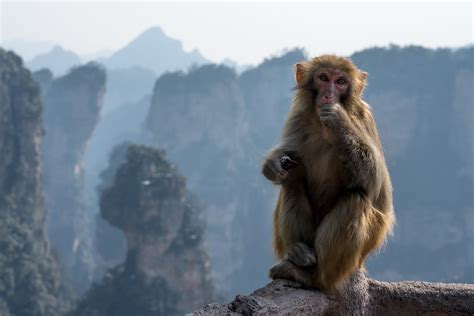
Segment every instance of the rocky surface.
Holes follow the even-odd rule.
[[[18,316],[35,315],[54,316],[63,314],[68,307],[69,291],[62,281],[58,264],[46,236],[46,211],[44,205],[42,190],[42,175],[40,159],[40,150],[42,135],[42,108],[39,87],[23,64],[21,58],[13,53],[0,49],[0,250],[0,315],[14,315]]]
[[[103,174],[103,179],[109,179],[103,182],[100,204],[102,217],[110,224],[122,231],[127,241],[127,255],[124,263],[108,271],[101,283],[94,285],[77,308],[76,315],[173,315],[188,312],[211,301],[213,297],[213,288],[210,277],[209,262],[203,240],[203,224],[200,216],[202,212],[198,204],[186,191],[185,180],[165,158],[163,151],[136,145],[121,145],[128,147],[125,162],[117,166],[116,155],[110,166],[117,171],[110,183],[110,171]],[[118,148],[114,152],[119,155],[123,148]]]
[[[472,315],[474,311],[474,284],[452,284],[421,282],[414,281],[390,283],[368,279],[361,273],[354,276],[346,290],[340,293],[326,294],[317,290],[303,289],[299,283],[286,280],[276,280],[264,287],[247,296],[239,294],[230,304],[211,304],[189,315],[329,315],[438,315]]]
[[[41,150],[44,167],[44,184],[46,204],[49,211],[48,220],[48,232],[53,246],[56,250],[68,276],[79,291],[83,291],[90,285],[93,276],[94,264],[92,242],[92,225],[93,215],[88,213],[84,196],[84,179],[83,156],[88,142],[99,118],[106,79],[105,70],[96,64],[91,63],[72,69],[67,75],[52,80],[44,73],[36,73],[36,78],[45,89],[43,93],[44,113],[44,140]]]

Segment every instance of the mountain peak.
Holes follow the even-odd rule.
[[[166,37],[166,35],[162,29],[162,28],[158,26],[154,26],[154,27],[149,28],[143,32],[139,36],[139,38],[146,37]]]
[[[163,30],[159,26],[155,26],[146,30],[140,34],[128,44],[123,48],[116,53],[126,50],[154,49],[163,47],[172,46],[176,49],[182,49],[182,45],[180,41],[176,39],[170,37],[165,34]]]
[[[76,66],[81,64],[82,62],[80,58],[77,54],[70,50],[66,49],[59,45],[54,45],[48,52],[40,54],[36,56],[31,60],[27,64],[28,68],[34,71],[44,68],[48,68],[53,72],[55,76],[60,76],[66,73],[71,67]]]
[[[48,52],[51,53],[59,53],[70,52],[68,51],[61,46],[60,45],[56,45]]]
[[[166,71],[185,70],[190,66],[194,64],[203,64],[208,61],[196,50],[189,52],[184,51],[181,41],[168,36],[164,32],[161,27],[155,26],[146,30],[121,49],[104,62],[108,67],[115,68],[124,68],[128,67],[139,66],[153,70],[158,76]]]

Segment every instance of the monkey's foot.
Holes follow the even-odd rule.
[[[287,260],[282,260],[271,267],[269,271],[269,277],[273,279],[290,279],[291,275],[291,268],[292,264]]]
[[[300,268],[285,258],[271,267],[269,273],[269,277],[273,279],[286,279],[298,282],[307,287],[312,287],[313,282],[312,281],[312,276],[310,272]]]
[[[295,265],[299,267],[309,267],[317,264],[317,262],[315,250],[311,248],[307,245],[303,243],[296,243],[290,248],[287,254],[286,258]]]

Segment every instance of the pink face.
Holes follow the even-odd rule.
[[[325,104],[333,104],[341,102],[341,97],[347,93],[349,86],[349,81],[348,77],[345,72],[340,71],[327,68],[321,68],[316,71],[314,75],[314,81],[315,87],[318,92],[316,99],[316,105],[319,106]]]

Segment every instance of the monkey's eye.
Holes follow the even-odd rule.
[[[340,78],[337,80],[337,84],[342,85],[346,84],[346,80],[344,78]]]
[[[329,81],[329,79],[327,75],[323,73],[323,74],[320,75],[319,78],[321,81]]]

